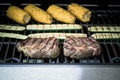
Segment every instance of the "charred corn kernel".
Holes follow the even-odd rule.
[[[76,17],[74,16],[66,10],[56,5],[50,5],[47,10],[48,13],[52,15],[52,17],[58,21],[66,23],[74,23],[76,19]]]
[[[52,19],[51,15],[50,15],[45,11],[37,6],[33,4],[30,4],[25,7],[24,8],[25,12],[26,11],[31,15],[32,19],[35,19],[33,20],[37,21],[41,23],[45,23],[50,24],[52,23]]]
[[[21,24],[25,24],[29,22],[31,19],[30,15],[25,11],[20,8],[16,6],[11,6],[7,9],[6,14],[6,16],[12,20],[16,22]]]
[[[68,11],[70,12],[77,17],[80,21],[85,22],[89,22],[91,17],[91,13],[93,13],[88,9],[76,3],[72,3],[68,5]]]

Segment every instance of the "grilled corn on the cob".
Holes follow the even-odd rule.
[[[7,10],[6,12],[6,16],[12,20],[16,22],[21,24],[25,24],[29,22],[31,19],[30,15],[25,11],[18,7],[14,6],[10,6]]]
[[[92,12],[88,9],[76,3],[72,3],[68,5],[68,11],[70,12],[77,17],[80,21],[85,22],[86,22],[90,21],[91,15]]]
[[[33,4],[31,4],[27,5],[24,9],[26,11],[30,14],[33,19],[41,23],[45,23],[50,24],[52,23],[52,19],[51,14],[50,16],[47,12]]]
[[[76,19],[76,17],[74,16],[66,10],[58,6],[53,4],[54,5],[50,5],[47,10],[48,13],[52,15],[52,17],[58,21],[66,23],[74,23]]]

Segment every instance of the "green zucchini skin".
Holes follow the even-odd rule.
[[[67,35],[68,36],[82,37],[87,37],[87,34],[81,33],[36,33],[32,34],[29,34],[28,37],[33,38],[44,38],[51,37],[55,37],[59,39],[65,39]]]
[[[93,34],[90,36],[96,39],[120,39],[120,33],[94,33],[96,34]]]
[[[21,26],[17,26],[9,25],[2,25],[1,23],[0,28],[0,30],[6,30],[17,31],[21,31],[25,30],[25,27]]]
[[[0,37],[7,38],[8,38],[21,39],[23,40],[28,38],[28,36],[20,34],[12,33],[0,32]]]
[[[47,31],[52,30],[50,31],[61,30],[81,30],[82,28],[82,26],[77,24],[50,24],[52,25],[46,24],[43,25],[39,24],[30,24],[32,25],[27,25],[26,28],[28,30],[36,30]]]
[[[93,26],[95,27],[90,27],[87,29],[91,32],[106,32],[104,33],[111,32],[120,32],[120,27],[118,26]]]

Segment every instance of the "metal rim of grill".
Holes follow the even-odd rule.
[[[61,53],[57,58],[53,59],[38,59],[26,57],[24,55],[22,52],[18,52],[16,48],[16,43],[20,40],[15,39],[5,38],[0,38],[0,63],[3,64],[10,63],[10,64],[14,63],[18,64],[36,64],[43,63],[58,64],[56,63],[63,64],[95,64],[120,64],[120,41],[118,40],[98,40],[102,48],[102,51],[100,56],[92,57],[84,59],[77,60],[68,58],[63,55],[63,45],[61,41],[60,46]],[[103,25],[110,26],[119,26],[120,18],[120,10],[97,10],[91,9],[92,11],[92,16],[91,21],[87,23],[83,23],[77,20],[76,19],[76,24],[79,24],[83,26],[83,29],[81,31],[77,30],[73,31],[67,31],[68,33],[85,33],[89,36],[90,36],[94,33],[89,32],[88,29],[89,26]],[[0,12],[0,16],[2,20],[0,23],[1,24],[5,24],[20,25],[18,24],[17,24],[5,17],[5,11],[4,9]],[[19,32],[16,32],[14,33],[26,34],[40,32],[38,31],[23,31]],[[37,23],[35,24],[39,24],[37,22],[33,21],[31,21],[30,24]],[[62,23],[55,21],[54,24],[62,24]],[[43,33],[47,32],[45,31],[41,32]],[[15,31],[8,31],[10,32],[14,32]],[[66,31],[62,31],[62,32],[66,32]],[[54,31],[57,32],[59,31]],[[52,32],[51,30],[50,32]]]

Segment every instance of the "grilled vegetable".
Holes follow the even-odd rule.
[[[70,12],[77,17],[80,21],[85,22],[89,22],[91,17],[91,13],[93,13],[88,9],[76,3],[72,3],[68,5],[68,11]]]
[[[120,27],[112,26],[93,26],[95,27],[90,27],[87,29],[91,32],[120,32]]]
[[[21,31],[25,30],[25,27],[21,26],[17,26],[7,25],[0,25],[0,30],[10,30],[17,31]]]
[[[120,33],[96,33],[90,36],[94,37],[96,39],[120,39]]]
[[[7,10],[6,12],[6,16],[12,20],[16,22],[21,24],[25,24],[29,22],[31,19],[30,15],[25,11],[18,7],[14,6],[10,6]]]
[[[38,24],[34,24],[30,25],[27,25],[26,29],[27,27],[27,30],[78,30],[82,29],[82,26],[81,25],[73,24],[58,24],[44,25],[39,25],[41,24],[37,25]]]
[[[30,4],[28,5],[23,9],[28,12],[34,20],[38,21],[38,22],[51,24],[52,22],[52,17],[46,12],[42,9],[38,7],[33,4]]]
[[[65,39],[67,35],[68,36],[82,37],[87,37],[87,34],[79,33],[35,33],[33,34],[29,34],[28,37],[33,38],[42,38],[55,37],[59,39]]]
[[[20,34],[12,33],[0,32],[0,37],[12,38],[19,39],[27,39],[28,37],[28,36]]]
[[[52,15],[53,18],[61,22],[68,23],[74,23],[76,19],[75,16],[74,16],[66,10],[56,5],[50,5],[47,10],[48,13]]]

